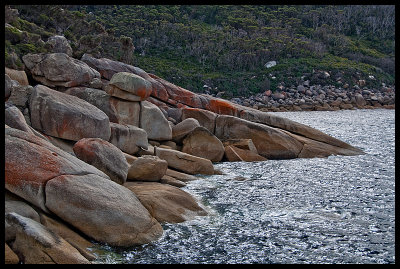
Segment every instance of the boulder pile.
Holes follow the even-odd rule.
[[[337,87],[333,85],[309,85],[309,80],[295,87],[291,87],[287,88],[283,86],[279,87],[277,91],[273,93],[269,90],[246,98],[242,97],[236,97],[231,99],[232,102],[238,104],[260,110],[266,112],[306,111],[327,111],[363,109],[374,109],[378,108],[391,109],[395,109],[395,86],[389,87],[383,84],[381,87],[369,89],[364,86],[365,80],[358,80],[351,88],[347,83],[341,87]]]
[[[99,59],[85,54],[79,61],[64,53],[26,54],[23,59],[27,70],[20,77],[26,77],[30,84],[15,80],[11,70],[5,72],[5,205],[6,260],[10,262],[33,263],[91,263],[97,256],[89,250],[92,240],[115,246],[129,246],[145,244],[158,239],[163,234],[162,222],[177,223],[208,213],[194,197],[180,188],[200,174],[215,175],[213,163],[224,161],[265,161],[272,159],[309,158],[336,155],[358,155],[364,152],[346,143],[305,125],[211,96],[196,94],[166,81],[139,68],[105,58]]]

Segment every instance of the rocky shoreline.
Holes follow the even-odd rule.
[[[220,173],[214,169],[213,163],[228,161],[266,161],[273,159],[311,158],[335,155],[360,155],[363,151],[313,128],[275,115],[207,95],[196,94],[136,67],[106,58],[98,59],[86,54],[79,60],[61,52],[23,55],[25,71],[5,69],[5,237],[6,263],[94,263],[97,254],[89,250],[94,241],[121,247],[146,244],[158,239],[164,233],[160,223],[177,223],[208,213],[189,193],[179,189],[192,180],[200,180],[196,175],[210,175]]]
[[[308,81],[304,82],[296,88],[293,87],[289,88],[282,87],[274,93],[270,90],[251,96],[247,98],[243,97],[232,98],[230,101],[243,106],[250,107],[266,112],[306,111],[331,111],[351,109],[375,109],[379,108],[388,109],[395,109],[395,86],[388,87],[384,85],[379,89],[369,89],[363,86],[366,81],[360,80],[352,87],[347,86],[338,88],[332,85],[323,86],[319,85],[310,86]]]

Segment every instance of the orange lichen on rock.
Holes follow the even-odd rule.
[[[210,98],[208,107],[204,108],[206,109],[219,114],[237,116],[238,114],[238,109],[232,103],[219,99],[211,99]]]
[[[142,98],[141,99],[141,100],[145,100],[146,99],[150,96],[151,92],[152,91],[149,91],[146,87],[142,87],[137,89],[135,95],[136,95]]]

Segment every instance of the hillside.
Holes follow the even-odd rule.
[[[9,24],[29,34],[22,38],[11,27],[6,40],[6,65],[10,65],[9,54],[15,52],[19,57],[22,53],[46,51],[37,38],[45,41],[52,34],[63,34],[71,43],[74,57],[79,58],[87,52],[96,57],[106,57],[134,65],[193,92],[224,93],[223,97],[244,96],[284,87],[295,87],[308,79],[311,85],[332,85],[339,87],[347,84],[351,87],[361,80],[365,80],[365,87],[372,88],[395,84],[395,23],[394,6],[299,6],[246,6],[191,5],[178,6],[166,5],[126,6],[104,5],[83,6],[10,6],[19,10],[19,18]],[[321,79],[318,71],[327,71],[330,77]],[[266,67],[267,62],[275,61],[277,65]]]

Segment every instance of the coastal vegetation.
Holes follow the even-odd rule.
[[[40,6],[15,6],[19,11],[19,18],[11,23],[6,33],[6,45],[6,65],[12,65],[14,58],[15,66],[21,68],[21,63],[12,53],[19,55],[28,52],[40,52],[46,49],[38,39],[45,41],[52,34],[64,35],[70,42],[76,59],[88,52],[97,58],[106,57],[139,67],[193,92],[217,93],[223,91],[229,96],[245,96],[270,90],[275,91],[279,85],[296,87],[301,81],[309,79],[311,84],[334,85],[338,87],[347,83],[351,86],[361,79],[365,79],[367,88],[379,87],[383,83],[394,86],[395,80],[395,25],[394,6],[376,5],[358,6],[326,5],[321,6],[307,5],[280,6],[262,5],[252,6],[246,5],[90,5]],[[323,82],[312,76],[315,70],[327,71],[331,76]],[[269,68],[264,65],[274,60],[277,64]],[[20,29],[22,34],[16,31],[13,27]]]

